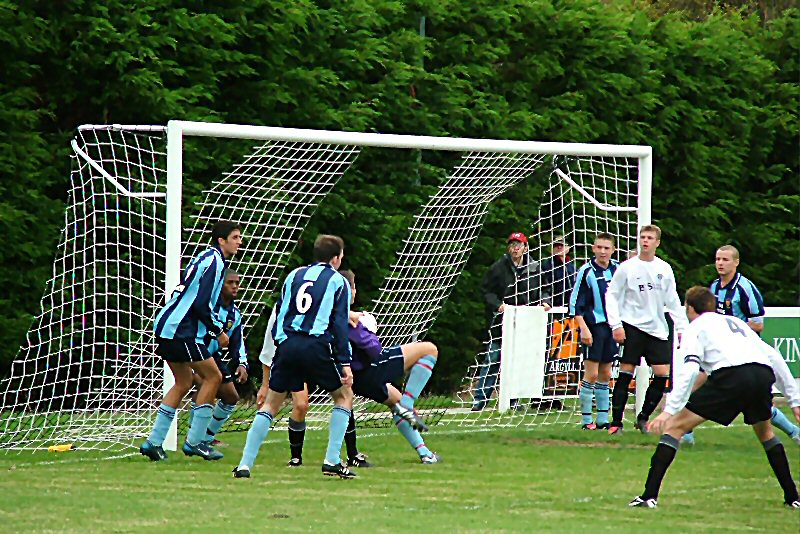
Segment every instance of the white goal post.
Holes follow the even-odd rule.
[[[647,146],[473,139],[298,129],[172,120],[165,126],[113,125],[82,125],[74,142],[73,179],[59,251],[41,306],[9,377],[0,382],[0,449],[40,449],[54,443],[77,442],[84,448],[109,449],[146,436],[160,392],[170,388],[172,376],[153,355],[152,320],[163,299],[179,282],[181,269],[205,242],[209,222],[223,217],[243,223],[246,242],[232,264],[244,275],[240,298],[246,334],[264,310],[264,302],[277,288],[282,272],[309,217],[363,150],[372,148],[459,152],[462,158],[416,216],[371,310],[378,320],[385,347],[423,339],[464,268],[490,202],[546,166],[553,183],[570,206],[568,219],[560,210],[558,225],[539,224],[536,249],[539,259],[546,257],[546,234],[569,232],[577,240],[576,257],[585,261],[590,237],[612,225],[630,248],[636,241],[636,228],[651,222],[652,150]],[[203,199],[186,204],[185,191],[193,179],[184,175],[185,148],[189,138],[250,141],[251,147],[205,190],[192,192]],[[647,369],[641,365],[637,374],[637,411],[647,385]],[[175,427],[164,448],[176,449]],[[467,420],[447,416],[441,422]],[[459,413],[458,407],[443,410]]]

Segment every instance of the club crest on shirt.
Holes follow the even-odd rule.
[[[657,277],[658,280],[660,281],[664,278],[663,274],[658,274]]]
[[[225,329],[228,331],[233,328],[233,322],[232,320],[228,320],[226,323]]]

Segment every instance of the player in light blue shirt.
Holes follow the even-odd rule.
[[[612,336],[605,309],[605,296],[607,288],[618,266],[618,262],[610,258],[614,251],[614,237],[607,233],[599,233],[595,239],[592,249],[595,256],[578,270],[576,283],[571,292],[569,303],[569,315],[575,318],[579,325],[581,342],[584,349],[584,375],[579,396],[582,416],[582,428],[586,430],[605,429],[609,428],[608,414],[610,401],[609,394],[609,383],[612,364],[620,349]],[[592,409],[593,397],[597,408],[597,422],[592,422]]]
[[[225,348],[220,347],[216,339],[212,340],[209,344],[209,351],[216,363],[222,376],[222,380],[216,394],[219,400],[215,406],[206,433],[204,440],[214,445],[216,435],[231,415],[240,398],[233,381],[243,383],[247,381],[249,367],[243,335],[243,327],[242,314],[235,302],[240,284],[240,275],[232,269],[228,269],[225,275],[225,281],[215,310],[219,319],[223,325],[224,332],[229,336],[229,345]],[[195,374],[195,385],[199,387],[203,383],[199,376]],[[196,398],[192,398],[192,411],[196,406]],[[231,371],[235,360],[236,364],[235,371]],[[190,424],[194,418],[190,417]]]
[[[154,461],[167,459],[162,446],[175,415],[177,407],[192,387],[194,371],[204,381],[197,394],[197,405],[193,412],[192,423],[182,450],[187,456],[199,456],[207,460],[220,460],[223,455],[205,442],[206,430],[212,417],[214,398],[222,377],[209,351],[209,342],[214,338],[221,348],[227,346],[229,341],[215,310],[225,277],[226,261],[237,252],[242,242],[241,231],[238,224],[227,221],[222,221],[215,224],[211,232],[211,247],[194,258],[182,274],[181,281],[155,319],[154,329],[157,344],[156,353],[166,361],[175,379],[175,384],[166,394],[159,408],[151,434],[140,447],[140,453]]]
[[[334,402],[330,422],[328,446],[322,469],[322,474],[347,479],[353,478],[357,475],[341,463],[340,452],[352,410],[353,393],[352,389],[351,350],[348,339],[349,327],[348,323],[351,292],[349,283],[337,272],[344,256],[344,243],[340,237],[329,235],[319,235],[314,244],[314,264],[296,269],[285,280],[276,308],[278,312],[272,334],[277,347],[269,378],[269,386],[265,402],[260,408],[248,433],[241,461],[233,473],[235,478],[248,478],[260,446],[266,438],[274,418],[289,392],[303,391],[307,384],[316,384],[330,393]]]
[[[724,315],[734,316],[746,322],[756,333],[760,334],[763,329],[763,319],[765,314],[763,298],[757,287],[748,279],[736,271],[739,264],[739,251],[731,245],[725,245],[716,250],[715,264],[719,277],[711,284],[710,288],[717,298],[717,312]]]

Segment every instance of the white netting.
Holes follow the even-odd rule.
[[[117,188],[82,157],[74,155],[64,228],[57,251],[53,271],[41,302],[42,311],[34,320],[9,377],[1,382],[2,406],[0,412],[0,449],[41,448],[52,444],[71,442],[84,448],[108,448],[132,433],[143,432],[150,426],[151,392],[160,390],[162,378],[153,353],[153,340],[149,333],[150,317],[163,295],[164,261],[163,227],[165,218],[164,188],[166,163],[163,133],[127,132],[102,129],[80,131],[77,146],[135,196],[122,196]]]
[[[618,248],[617,259],[623,260],[628,250],[634,250],[637,219],[638,160],[634,158],[573,158],[501,153],[473,153],[467,155],[415,218],[401,252],[371,310],[378,319],[381,342],[387,347],[422,340],[465,265],[490,203],[522,180],[528,178],[541,166],[549,167],[549,182],[529,234],[528,274],[519,285],[533,296],[542,289],[548,303],[555,307],[549,321],[544,394],[541,399],[522,399],[515,410],[501,416],[495,409],[496,384],[499,380],[500,331],[488,329],[485,347],[467,373],[462,387],[455,399],[430,398],[420,400],[415,406],[433,422],[461,424],[502,425],[537,424],[574,419],[574,401],[581,376],[582,364],[575,321],[564,318],[574,277],[559,276],[561,269],[552,263],[552,240],[560,236],[573,247],[569,255],[576,270],[592,256],[591,246],[598,232],[608,232],[615,236]],[[375,424],[387,423],[390,419],[384,407],[362,400],[354,405],[359,421]],[[312,398],[311,417],[324,422],[326,396],[318,391]],[[612,211],[599,209],[561,177],[563,173],[603,205],[624,209]],[[532,296],[518,303],[528,305],[540,304],[541,298]],[[479,399],[479,390],[485,394],[485,402]]]
[[[51,279],[42,302],[42,313],[36,318],[8,379],[1,382],[3,395],[0,448],[34,449],[68,441],[85,449],[127,445],[149,433],[156,403],[161,396],[164,367],[155,355],[152,321],[163,301],[165,272],[166,162],[164,129],[157,135],[103,127],[81,129],[76,150],[85,153],[101,170],[79,155],[75,157],[64,232]],[[202,247],[208,246],[208,225],[220,219],[234,219],[245,228],[246,241],[231,266],[243,274],[238,303],[244,315],[245,333],[258,317],[312,212],[358,155],[359,147],[304,143],[276,142],[261,144],[209,185],[198,203],[184,202],[184,210],[196,223],[185,232],[183,266]],[[160,196],[141,198],[123,195],[113,181],[133,194],[154,193]]]
[[[621,157],[559,158],[553,159],[553,166],[537,217],[528,230],[529,252],[524,261],[527,273],[505,299],[519,305],[539,305],[544,301],[554,307],[549,316],[543,396],[533,399],[519,399],[514,408],[501,416],[495,411],[500,368],[501,330],[502,314],[495,314],[491,321],[493,328],[488,328],[484,351],[477,355],[475,364],[470,367],[458,396],[462,410],[451,410],[446,420],[464,424],[526,425],[575,421],[576,400],[583,367],[577,323],[566,315],[570,295],[575,279],[574,273],[593,256],[591,248],[597,234],[603,232],[614,235],[617,248],[614,258],[624,262],[628,252],[636,248],[638,192],[638,159]],[[564,242],[568,247],[567,262],[553,256],[555,242]],[[563,177],[569,179],[609,210],[599,208]]]
[[[359,155],[359,147],[326,145],[313,143],[271,142],[258,147],[230,172],[226,173],[207,190],[196,214],[184,248],[182,265],[186,264],[202,249],[208,247],[210,227],[218,220],[234,220],[244,228],[243,244],[230,264],[242,277],[237,303],[244,317],[245,333],[259,317],[269,296],[278,289],[278,280],[308,220],[320,202]]]
[[[166,169],[164,128],[124,127],[84,127],[78,135],[64,230],[40,314],[34,321],[9,378],[0,382],[0,448],[29,450],[67,441],[88,449],[126,446],[148,434],[162,387],[162,363],[153,354],[152,320],[163,300],[165,271]],[[638,170],[636,158],[567,157],[502,151],[468,151],[418,213],[371,310],[377,318],[384,347],[422,340],[458,279],[481,230],[489,203],[525,179],[550,175],[541,206],[530,233],[531,259],[539,265],[548,257],[553,235],[563,235],[573,248],[576,267],[588,258],[594,233],[607,230],[617,237],[619,249],[633,249],[636,220],[633,212],[599,210],[567,182],[572,181],[603,204],[635,208]],[[273,141],[259,144],[246,156],[232,156],[230,171],[203,177],[210,183],[195,200],[184,198],[183,266],[208,240],[209,224],[222,218],[242,223],[245,243],[231,265],[243,276],[239,299],[247,332],[262,313],[310,215],[360,153],[359,143]],[[464,424],[527,424],[564,418],[563,414],[538,416],[529,409],[498,417],[491,401],[483,411],[471,412],[477,378],[487,355],[483,352],[469,370],[463,388],[455,399],[422,399],[416,404],[434,421]],[[568,365],[547,373],[546,398],[569,402],[578,381],[579,358],[559,358],[574,339],[552,336],[549,348],[555,354],[547,364]],[[360,421],[384,425],[389,421],[384,408],[362,400],[355,405]],[[309,423],[327,420],[327,398],[314,394]],[[253,407],[245,407],[234,414],[227,428],[247,426]],[[544,271],[531,280],[540,285],[549,283]]]

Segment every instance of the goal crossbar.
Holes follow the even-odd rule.
[[[308,142],[318,143],[358,145],[368,147],[482,152],[496,152],[577,156],[609,156],[639,158],[651,158],[652,150],[651,146],[569,143],[530,141],[515,141],[467,138],[450,138],[444,137],[334,131],[213,123],[174,120],[168,122],[168,130],[179,129],[184,135],[252,139],[271,141]]]

